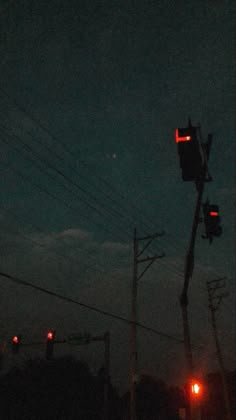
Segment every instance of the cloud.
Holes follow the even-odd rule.
[[[130,245],[121,243],[119,242],[114,242],[106,241],[108,242],[104,242],[101,246],[101,248],[109,250],[123,251],[124,249],[125,251],[130,249]]]
[[[57,236],[57,237],[66,238],[70,238],[83,240],[91,238],[91,234],[88,232],[84,230],[76,228],[70,228],[60,232]]]

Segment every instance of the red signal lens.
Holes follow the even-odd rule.
[[[19,337],[18,336],[14,336],[12,339],[12,341],[14,344],[18,344],[19,342]]]
[[[194,383],[192,386],[192,393],[196,395],[198,395],[200,392],[200,385],[198,383]]]
[[[214,217],[219,215],[217,211],[210,211],[210,216],[213,216]]]
[[[196,380],[197,381],[192,381],[190,384],[190,391],[193,398],[202,398],[203,396],[203,387],[201,382]]]
[[[179,136],[179,129],[177,128],[175,132],[175,137],[176,143],[189,141],[191,140],[191,136],[187,135],[188,136]]]
[[[50,330],[47,334],[47,339],[49,340],[53,340],[54,336],[54,333],[51,331]]]

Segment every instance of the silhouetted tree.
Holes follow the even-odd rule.
[[[149,375],[142,375],[136,387],[136,407],[138,420],[179,420],[178,412],[180,407],[184,407],[183,395],[181,391],[178,387],[169,387],[161,380]],[[129,420],[129,393],[126,393],[122,398],[123,420]]]
[[[79,361],[71,357],[65,357],[49,361],[39,359],[27,361],[22,368],[14,368],[0,378],[0,416],[1,420],[55,420],[53,419],[62,420],[101,420],[103,411],[103,385],[98,377],[92,375],[87,364]],[[118,397],[111,385],[110,387],[110,402],[111,420],[118,420],[117,414],[119,401]],[[113,410],[116,414],[116,417],[112,414]],[[113,405],[117,408],[113,409]]]

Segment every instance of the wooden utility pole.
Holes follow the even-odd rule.
[[[107,332],[104,335],[104,343],[105,349],[104,349],[105,369],[105,374],[104,393],[104,420],[109,420],[109,414],[110,410],[109,403],[109,397],[110,377],[110,334],[111,333]]]
[[[207,165],[212,141],[212,135],[208,134],[208,142],[205,144],[201,144],[202,150],[204,157],[204,163],[200,174],[195,183],[197,191],[197,196],[193,220],[189,245],[187,252],[185,261],[184,282],[180,298],[180,303],[182,314],[184,343],[187,373],[187,382],[194,376],[194,370],[192,349],[189,323],[188,310],[188,291],[190,280],[192,276],[194,267],[194,252],[197,230],[200,219],[200,213],[205,182],[212,180],[208,173],[208,169]],[[193,420],[197,419],[199,415],[193,407],[191,407],[191,401],[189,401],[186,414],[187,420]]]
[[[207,289],[208,293],[209,307],[211,315],[211,321],[214,339],[215,340],[216,352],[219,365],[224,395],[225,409],[226,420],[234,420],[231,413],[231,409],[229,396],[226,375],[226,371],[224,365],[223,357],[221,351],[216,322],[216,317],[215,315],[223,298],[228,296],[228,293],[223,291],[225,287],[225,278],[226,277],[210,281],[207,282]]]
[[[194,265],[194,250],[196,238],[197,229],[199,222],[201,205],[204,188],[204,178],[198,183],[197,194],[197,198],[194,215],[189,246],[186,256],[185,265],[184,278],[184,282],[182,292],[180,296],[180,302],[182,313],[183,329],[184,341],[185,353],[187,369],[187,382],[194,376],[194,371],[192,349],[190,332],[188,312],[188,293],[189,283],[193,273]],[[194,413],[194,409],[191,405],[189,400],[189,404],[186,408],[187,410],[186,414],[187,416],[187,420],[196,420],[193,418],[198,416]]]
[[[137,296],[138,282],[155,260],[164,256],[164,254],[160,255],[148,256],[144,258],[140,259],[140,257],[143,253],[153,241],[156,238],[163,235],[165,233],[158,234],[158,233],[140,238],[137,237],[136,229],[134,229],[133,246],[133,268],[131,302],[131,319],[130,344],[130,420],[137,420],[136,409],[136,391],[137,369]],[[140,274],[138,274],[138,264],[147,262],[148,263]],[[139,252],[139,242],[141,241],[146,243]]]

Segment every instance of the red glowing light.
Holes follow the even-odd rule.
[[[19,342],[19,337],[18,336],[14,336],[12,339],[12,341],[14,344],[18,344]]]
[[[210,216],[218,216],[219,215],[217,211],[210,211]]]
[[[176,143],[189,141],[191,140],[191,136],[187,135],[188,136],[179,136],[179,129],[177,128],[175,132],[175,137]]]
[[[192,393],[198,395],[200,392],[200,385],[198,383],[194,383],[192,386]]]
[[[50,331],[47,333],[47,339],[49,340],[53,340],[54,336],[54,333]]]
[[[192,397],[192,398],[201,399],[204,395],[203,386],[201,382],[201,381],[196,380],[192,380],[190,384],[190,390]]]

